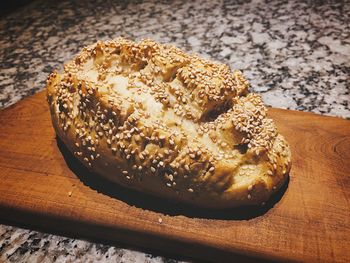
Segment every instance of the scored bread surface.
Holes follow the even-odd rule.
[[[88,168],[106,178],[126,187],[161,197],[204,207],[217,208],[226,208],[244,205],[263,204],[287,179],[291,164],[290,149],[285,139],[279,134],[273,121],[267,117],[267,111],[259,95],[248,92],[248,83],[240,71],[231,71],[228,66],[206,60],[192,54],[188,54],[173,46],[160,44],[147,39],[137,43],[121,38],[109,41],[100,42],[84,48],[73,60],[66,64],[62,74],[55,72],[50,75],[47,82],[47,97],[51,113],[53,125],[57,134],[73,154]]]

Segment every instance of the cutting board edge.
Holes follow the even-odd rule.
[[[104,244],[128,247],[132,249],[138,249],[146,253],[151,253],[155,252],[160,255],[169,256],[175,258],[179,257],[179,253],[185,259],[207,260],[215,262],[219,259],[226,259],[231,256],[234,260],[245,260],[242,262],[273,262],[277,261],[284,262],[290,262],[308,259],[309,260],[314,260],[314,258],[296,254],[294,257],[288,257],[277,254],[276,255],[250,250],[228,250],[224,248],[220,249],[207,243],[203,244],[190,239],[186,240],[184,239],[164,237],[155,233],[135,231],[131,229],[127,228],[112,226],[103,226],[89,222],[83,222],[66,218],[36,213],[8,206],[3,206],[0,202],[0,221],[12,226],[72,238],[77,238],[93,242],[99,242]],[[105,233],[118,236],[116,238],[101,236]],[[161,248],[156,248],[155,245],[163,244],[167,245]],[[138,235],[137,240],[129,237],[131,235]],[[184,244],[192,247],[190,248],[184,248]],[[141,245],[140,244],[139,236],[142,236]],[[104,231],[96,231],[102,227]],[[29,220],[24,224],[24,218]],[[96,229],[91,235],[91,229]],[[13,220],[13,218],[22,218],[18,220]],[[65,229],[59,226],[65,225]],[[68,223],[69,229],[66,228]],[[156,240],[156,244],[152,243]]]

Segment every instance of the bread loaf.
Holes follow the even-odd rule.
[[[259,95],[248,92],[248,83],[240,71],[231,71],[228,66],[203,59],[193,54],[188,54],[173,46],[159,44],[147,39],[137,43],[121,38],[115,40],[100,42],[84,48],[74,59],[65,65],[63,73],[52,72],[47,81],[47,98],[50,108],[53,126],[57,134],[77,159],[94,172],[120,185],[157,196],[203,207],[216,208],[227,208],[245,205],[254,205],[263,203],[280,187],[287,178],[291,165],[291,153],[286,140],[279,134],[273,121],[267,117],[267,111]]]

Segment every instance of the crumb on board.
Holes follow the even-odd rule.
[[[72,193],[72,191],[69,191],[68,194],[69,197],[71,197]]]
[[[163,219],[160,217],[159,216],[158,221],[160,224],[163,222]]]

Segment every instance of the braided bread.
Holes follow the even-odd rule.
[[[273,121],[267,117],[267,110],[259,96],[248,92],[249,85],[240,71],[231,71],[228,66],[203,59],[195,55],[186,53],[171,45],[163,45],[147,39],[137,43],[121,38],[109,41],[100,42],[84,48],[74,59],[66,64],[62,75],[54,71],[47,80],[47,97],[55,131],[71,152],[88,168],[104,177],[123,186],[154,195],[203,207],[218,208],[227,208],[244,205],[254,205],[264,203],[283,183],[287,179],[291,164],[291,153],[286,140],[279,134]]]

